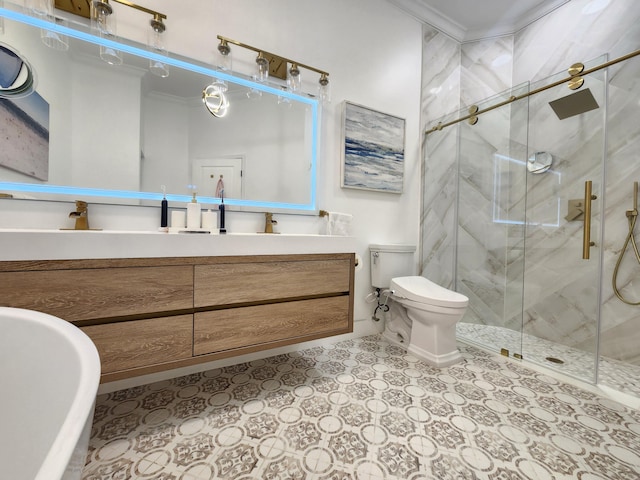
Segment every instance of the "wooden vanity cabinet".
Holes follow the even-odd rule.
[[[0,261],[0,305],[42,311],[73,322],[93,340],[101,357],[103,382],[171,369],[353,331],[354,254],[307,254],[301,255],[275,255],[31,261]]]
[[[193,314],[170,317],[162,317],[140,320],[135,320],[89,326],[81,328],[93,341],[101,356],[102,375],[153,365],[161,365],[192,358]]]

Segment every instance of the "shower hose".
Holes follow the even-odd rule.
[[[634,182],[634,209],[626,212],[629,230],[623,247],[618,258],[614,269],[612,283],[614,293],[621,301],[629,305],[633,305],[635,306],[640,305],[640,301],[634,302],[625,299],[617,287],[617,277],[619,268],[629,243],[631,243],[638,263],[640,264],[640,254],[635,239],[634,230],[638,214],[637,206],[638,188],[638,182]]]

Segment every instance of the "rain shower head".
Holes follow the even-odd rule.
[[[599,105],[588,88],[550,102],[549,104],[560,120],[561,120],[599,108]]]

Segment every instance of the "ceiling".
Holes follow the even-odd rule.
[[[549,13],[570,0],[387,0],[391,3],[422,22],[430,24],[460,42],[465,42],[514,33],[536,20]]]

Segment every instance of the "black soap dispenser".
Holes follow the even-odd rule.
[[[222,234],[226,234],[227,232],[225,226],[225,215],[224,194],[224,190],[221,190],[220,193],[221,202],[219,206],[219,233]]]
[[[161,228],[167,228],[168,226],[168,202],[166,198],[166,189],[165,185],[162,185],[161,187],[163,194],[163,198],[161,202],[161,219],[160,224],[161,222]]]

